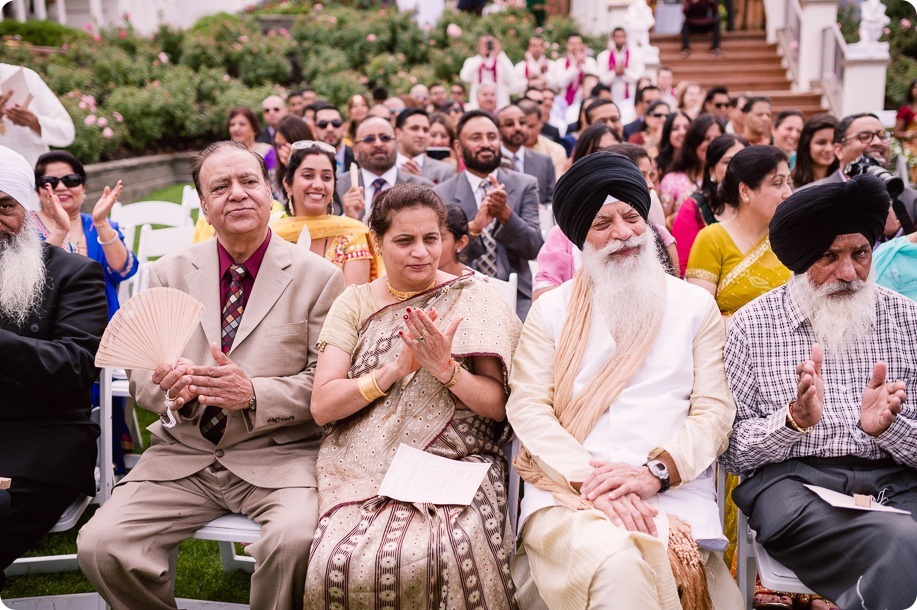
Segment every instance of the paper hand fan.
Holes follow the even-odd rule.
[[[175,362],[181,355],[203,315],[205,306],[189,294],[173,288],[157,287],[139,293],[123,304],[109,323],[102,337],[95,361],[96,367],[118,367],[128,369],[155,370],[161,365]],[[171,410],[167,409],[169,424],[174,425],[174,416]]]

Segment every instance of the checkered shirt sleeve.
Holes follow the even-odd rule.
[[[810,434],[797,432],[786,425],[786,406],[796,398],[797,383],[796,366],[809,358],[815,338],[811,325],[793,299],[791,290],[785,285],[768,293],[745,306],[730,320],[725,347],[725,362],[728,381],[737,403],[737,413],[728,449],[719,459],[729,472],[748,475],[763,465],[806,456],[829,457],[856,456],[871,459],[893,458],[898,463],[917,468],[917,303],[878,286],[876,325],[871,334],[859,340],[844,354],[826,353],[822,369],[825,391],[825,403],[822,418]],[[904,380],[908,397],[894,423],[881,435],[872,438],[859,426],[862,396],[874,366],[879,360],[888,364],[887,381]]]

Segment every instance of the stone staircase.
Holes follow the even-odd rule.
[[[767,44],[764,31],[743,31],[723,32],[720,44],[725,54],[717,57],[709,53],[711,38],[709,34],[692,36],[691,41],[692,54],[687,57],[681,57],[681,35],[651,35],[651,44],[660,49],[660,65],[670,67],[673,71],[676,82],[683,80],[697,81],[704,89],[718,85],[726,87],[732,95],[749,92],[758,95],[766,95],[772,99],[774,114],[786,109],[793,108],[800,110],[807,116],[827,110],[822,106],[821,92],[793,92],[775,44]]]

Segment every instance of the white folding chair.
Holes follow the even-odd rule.
[[[763,587],[771,590],[789,593],[797,593],[810,594],[815,593],[803,584],[790,569],[784,566],[769,556],[764,548],[756,540],[756,534],[748,525],[746,516],[738,510],[737,531],[737,567],[738,585],[745,599],[745,608],[751,610],[754,596],[755,577],[756,572]]]
[[[111,398],[111,369],[102,369],[100,377],[100,407],[93,410],[93,420],[97,417],[100,430],[98,442],[98,456],[96,470],[96,493],[94,497],[80,496],[64,512],[49,533],[66,532],[74,527],[90,503],[94,501],[101,505],[110,498],[114,480],[113,461],[112,457],[111,424],[112,405]],[[7,576],[12,576],[80,570],[76,553],[70,554],[19,558],[4,571]]]
[[[511,273],[507,281],[499,280],[495,278],[488,278],[488,280],[497,290],[507,303],[512,311],[516,310],[518,283],[518,275],[515,273]]]
[[[160,229],[154,229],[149,225],[145,225],[141,228],[136,254],[140,266],[132,284],[128,296],[133,296],[148,287],[149,279],[148,275],[150,262],[171,252],[176,251],[193,244],[194,226],[169,227]]]
[[[520,442],[518,437],[514,436],[512,441],[508,442],[503,445],[503,451],[508,463],[508,482],[509,486],[507,494],[507,509],[513,533],[517,533],[517,523],[518,519],[521,481],[520,477],[513,465],[513,461],[520,449]]]
[[[135,239],[138,234],[137,229],[145,225],[156,225],[172,227],[179,227],[192,225],[190,214],[182,205],[164,201],[144,201],[125,205],[119,202],[115,203],[110,214],[111,220],[117,222],[125,238],[125,242],[131,250],[135,247]]]
[[[199,210],[201,206],[201,202],[196,190],[193,185],[184,185],[182,192],[181,205],[188,218],[194,220],[193,213],[195,210]]]

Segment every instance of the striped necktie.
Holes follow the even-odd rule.
[[[244,293],[242,281],[248,271],[243,265],[233,265],[229,267],[230,279],[230,285],[222,313],[221,348],[224,354],[229,352],[231,348],[244,311]],[[225,430],[228,414],[224,409],[211,405],[206,408],[199,426],[203,436],[215,444],[219,442]]]
[[[497,273],[497,244],[493,232],[496,222],[495,222],[482,230],[480,235],[485,252],[472,262],[470,266],[474,269],[485,275],[492,277],[496,277]],[[478,188],[482,194],[482,204],[492,186],[489,180],[482,180]]]

